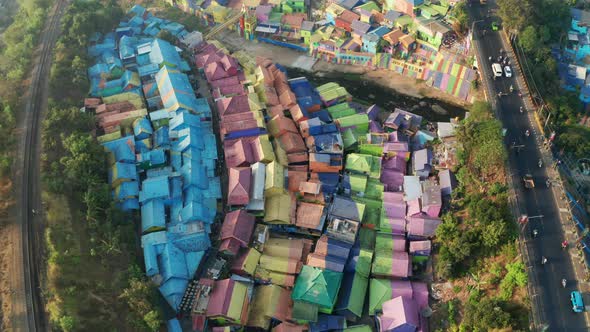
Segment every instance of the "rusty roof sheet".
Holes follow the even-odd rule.
[[[297,210],[297,215],[296,226],[306,228],[317,230],[322,230],[324,218],[323,214],[324,210],[324,206],[319,204],[315,204],[306,202],[299,202]]]

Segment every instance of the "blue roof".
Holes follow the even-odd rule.
[[[166,167],[156,168],[155,168],[147,170],[147,177],[169,176],[172,174],[172,168],[169,166],[164,166]]]
[[[147,202],[141,206],[142,232],[152,231],[156,229],[164,228],[166,219],[165,213],[164,202],[159,199],[154,199]]]
[[[115,161],[120,162],[124,162],[135,163],[135,153],[134,140],[132,134],[113,141],[107,142],[102,144],[108,151],[113,153]]]
[[[199,117],[184,111],[182,112],[178,112],[169,122],[169,126],[170,130],[174,130],[178,131],[190,127],[201,127],[201,121]]]
[[[384,37],[383,36],[391,31],[392,30],[384,26],[381,26],[372,31],[368,33],[373,34],[374,34],[380,37]]]
[[[188,76],[178,71],[170,69],[164,65],[156,75],[156,80],[163,104],[169,111],[177,111],[183,109],[190,110],[196,112],[199,106],[195,96],[195,93],[188,79]]]
[[[129,25],[133,27],[138,27],[143,25],[144,21],[141,17],[137,16],[133,16],[129,21]]]
[[[120,162],[116,162],[114,166],[114,168],[116,172],[116,174],[112,174],[113,177],[111,181],[113,182],[119,179],[128,180],[137,180],[137,172],[135,164],[124,163]]]
[[[190,186],[196,186],[200,189],[207,189],[208,185],[208,179],[205,168],[199,163],[193,160],[182,166],[181,172],[183,177],[183,190]]]
[[[135,57],[136,53],[136,46],[138,43],[138,38],[134,37],[124,36],[120,38],[119,45],[119,56],[122,60]]]
[[[136,15],[143,17],[145,15],[146,11],[146,9],[140,5],[136,4],[126,13],[129,15],[133,14]]]
[[[134,131],[134,135],[139,139],[143,139],[147,138],[153,133],[153,129],[150,122],[147,118],[143,117],[134,121],[133,129]]]
[[[91,78],[99,78],[105,75],[106,75],[110,74],[110,70],[109,66],[105,63],[98,63],[93,66],[91,66],[88,70],[88,76]]]
[[[154,64],[150,63],[150,64],[143,65],[139,67],[138,68],[138,72],[141,78],[142,77],[150,75],[157,73],[160,69],[158,64]],[[144,56],[145,55],[141,55],[139,56],[138,57],[138,63],[140,63],[139,58]]]
[[[164,150],[157,148],[140,154],[139,157],[138,162],[141,163],[146,162],[148,163],[147,167],[150,168],[156,166],[165,164],[166,160],[166,156],[164,152]]]
[[[139,183],[136,181],[126,181],[118,185],[118,194],[115,198],[118,200],[124,200],[128,198],[135,197],[137,197],[139,193]]]
[[[171,307],[176,311],[177,311],[180,304],[184,295],[184,293],[188,285],[188,280],[184,279],[174,278],[167,281],[160,286],[159,289],[162,294]]]
[[[151,51],[149,54],[150,62],[156,64],[160,65],[164,64],[172,68],[183,69],[185,68],[180,68],[181,66],[182,60],[180,56],[175,47],[166,41],[156,38],[151,45]]]
[[[168,320],[166,324],[167,326],[167,331],[170,332],[182,332],[182,328],[178,319],[174,318],[169,320]]]
[[[164,246],[168,241],[166,232],[161,231],[147,234],[142,236],[141,240],[141,244],[143,249],[144,254],[144,258],[146,269],[146,275],[151,277],[159,273],[158,259],[157,258],[161,252]]]
[[[139,203],[137,199],[135,198],[131,198],[133,199],[128,199],[118,203],[117,206],[117,207],[123,211],[138,210],[139,208]]]
[[[170,196],[170,188],[168,178],[167,176],[162,176],[158,177],[148,178],[142,182],[142,189],[139,196],[139,200],[142,204],[146,202],[151,199],[168,199]]]
[[[154,136],[154,146],[157,147],[161,147],[165,148],[170,146],[170,143],[168,126],[163,126],[161,127],[155,131]]]
[[[178,249],[185,253],[204,251],[208,249],[211,245],[210,240],[203,223],[199,222],[191,222],[189,223],[182,223],[176,224],[168,228],[168,236],[169,242],[173,243]]]
[[[158,258],[158,263],[160,270],[160,274],[162,277],[164,282],[172,278],[177,278],[188,279],[189,277],[186,265],[185,255],[180,249],[173,245],[169,242],[165,246],[161,254]]]

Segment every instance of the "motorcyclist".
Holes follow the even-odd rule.
[[[549,188],[551,184],[551,181],[550,180],[546,180],[546,186]]]
[[[562,242],[562,249],[566,249],[568,245],[568,244],[567,240],[566,240]]]
[[[565,288],[567,283],[567,281],[565,278],[561,280],[561,281],[563,288]]]
[[[546,264],[547,262],[547,258],[543,256],[542,259],[542,265]]]
[[[534,229],[533,232],[533,237],[536,238],[538,234],[538,230],[536,229]]]
[[[492,56],[489,56],[489,60],[491,63],[492,59]]]
[[[519,98],[522,98],[522,94],[523,93],[519,92],[518,93]]]
[[[520,113],[523,113],[524,110],[522,106],[521,105],[519,109]]]
[[[36,214],[36,210],[34,209],[32,209],[32,214],[35,215]]]
[[[542,159],[539,159],[538,164],[539,168],[543,167],[542,166]]]
[[[514,90],[512,85],[510,85],[510,92],[514,92],[512,91]]]
[[[530,136],[530,131],[527,129],[525,132],[525,136],[528,136],[526,137]]]

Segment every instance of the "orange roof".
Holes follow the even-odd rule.
[[[291,27],[291,28],[300,29],[302,24],[305,19],[305,15],[300,13],[296,13],[298,14],[286,14],[282,16],[281,22],[283,25],[287,25]]]
[[[405,35],[401,37],[400,36],[399,40],[402,45],[406,48],[409,48],[411,44],[412,44],[416,41],[415,40],[412,36],[408,35]]]
[[[295,105],[297,100],[295,94],[289,90],[287,90],[282,93],[279,98],[281,104],[285,107],[287,107],[287,108],[292,106]]]
[[[304,182],[301,182],[299,187],[299,191],[302,193],[308,193],[316,195],[320,193],[321,188],[321,184],[316,182],[313,182],[308,181]]]
[[[338,17],[342,20],[346,22],[351,23],[354,21],[359,20],[360,16],[357,14],[349,10],[346,10]]]
[[[288,173],[288,190],[291,192],[297,192],[299,191],[300,183],[307,180],[308,174],[307,176],[307,172],[299,171],[293,171],[289,170]]]
[[[295,152],[307,152],[307,149],[303,140],[300,135],[295,133],[287,132],[279,138],[279,140],[283,149],[288,154]]]
[[[291,91],[289,85],[285,82],[277,80],[276,80],[274,85],[275,89],[279,95],[282,94],[287,91]]]
[[[289,112],[291,113],[291,117],[297,122],[302,121],[307,119],[300,108],[298,104],[295,105],[289,108]]]
[[[293,153],[289,153],[287,156],[288,163],[290,164],[307,163],[309,159],[307,152],[297,152]]]
[[[289,171],[298,171],[305,172],[307,173],[309,169],[308,165],[289,165],[288,168]]]
[[[279,99],[274,88],[275,87],[265,86],[265,92],[266,100],[266,104],[272,106],[279,105],[280,103]]]
[[[380,24],[383,22],[384,18],[384,14],[374,9],[371,11],[372,17],[374,22]]]
[[[284,108],[283,106],[279,104],[280,105],[276,105],[269,107],[271,108],[267,108],[267,112],[268,112],[271,118],[272,118],[278,115],[280,116],[284,116]]]
[[[267,128],[270,134],[274,137],[279,137],[286,133],[286,132],[290,132],[298,134],[298,130],[293,121],[285,116],[277,115],[267,122]]]
[[[399,29],[395,29],[391,31],[383,36],[383,39],[393,45],[397,44],[402,36],[404,36],[404,33]]]
[[[317,229],[322,226],[322,217],[324,209],[323,205],[304,202],[300,202],[297,211],[297,217],[296,226],[301,227],[313,229]]]

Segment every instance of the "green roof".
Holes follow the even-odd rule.
[[[345,168],[347,171],[359,173],[368,175],[374,178],[380,178],[381,172],[381,159],[382,158],[364,154],[350,153],[347,157]]]
[[[374,315],[376,311],[381,310],[382,304],[392,298],[392,290],[391,281],[387,279],[377,279],[374,278],[370,279],[369,302],[369,315]]]
[[[374,250],[375,246],[376,232],[373,230],[366,228],[361,228],[359,232],[359,240],[361,248],[372,252]]]
[[[413,23],[413,19],[412,17],[407,15],[402,15],[404,16],[400,16],[395,22],[396,25],[405,26],[405,25],[409,25]]]
[[[317,322],[318,310],[318,306],[308,303],[300,301],[294,301],[292,311],[292,318],[297,321],[302,323],[307,322]]]
[[[337,309],[342,310],[347,309],[352,313],[359,317],[363,316],[363,312],[368,286],[369,281],[367,277],[362,275],[358,273],[355,273],[351,285],[348,284],[345,286],[350,287],[350,295],[348,299],[348,303],[341,303],[344,307]]]
[[[355,9],[358,8],[366,10],[370,12],[370,11],[375,10],[379,12],[381,12],[381,8],[376,3],[372,1],[368,1],[362,5],[355,7]]]
[[[367,154],[379,157],[383,155],[383,146],[375,144],[361,144],[359,148],[359,152],[363,154]]]
[[[361,249],[359,253],[358,259],[355,268],[356,273],[368,278],[370,276],[372,263],[373,259],[373,252],[369,250],[365,249]]]
[[[296,280],[292,295],[293,301],[302,301],[307,303],[316,304],[321,312],[325,312],[330,313],[334,305],[340,286],[342,278],[342,273],[332,271],[304,265]]]
[[[351,128],[347,129],[342,133],[342,137],[345,150],[353,146],[357,143],[357,140],[352,130]]]
[[[339,118],[336,122],[341,128],[346,127],[350,127],[354,126],[354,133],[365,134],[368,132],[369,124],[369,119],[367,113],[361,113],[359,114],[354,114]]]
[[[383,183],[381,183],[379,179],[369,178],[366,187],[365,193],[365,197],[369,198],[373,198],[378,200],[382,200],[383,198],[384,187]]]
[[[368,177],[366,175],[356,174],[350,174],[349,177],[351,189],[354,192],[365,192],[366,188],[367,190],[367,181]]]

